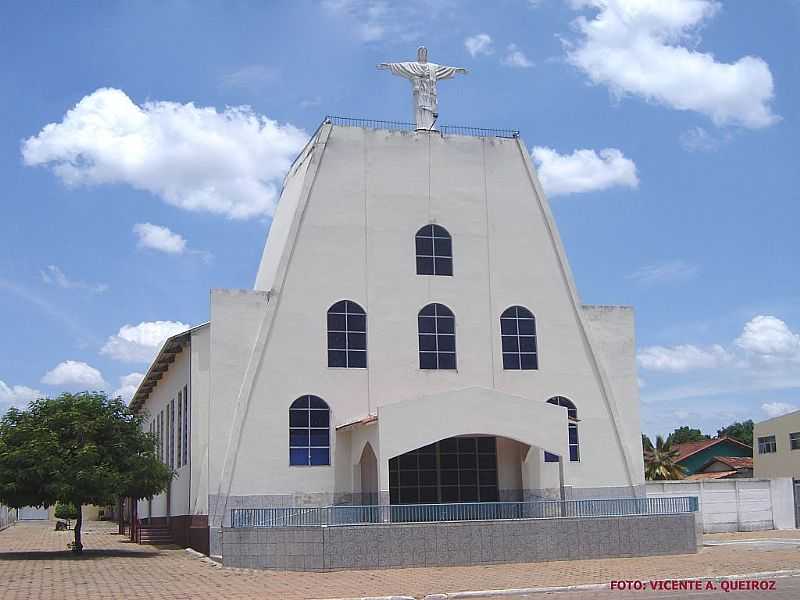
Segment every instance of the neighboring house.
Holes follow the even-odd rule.
[[[728,479],[741,478],[753,478],[753,459],[748,457],[716,456],[710,460],[694,474],[688,476],[687,479],[692,480]]]
[[[584,305],[579,299],[558,232],[530,160],[529,148],[515,135],[462,135],[379,129],[325,121],[289,170],[252,290],[211,290],[210,322],[169,338],[152,364],[130,404],[159,441],[159,457],[178,473],[166,493],[137,503],[135,516],[144,528],[169,528],[175,541],[219,556],[220,527],[231,525],[231,509],[255,507],[517,501],[543,498],[615,498],[644,494],[633,311],[629,307]]]
[[[756,447],[756,452],[754,456],[754,473],[756,477],[763,478],[790,477],[800,480],[800,410],[754,424],[754,440]]]
[[[699,441],[682,443],[675,446],[678,451],[677,464],[683,468],[686,475],[690,476],[701,471],[707,465],[720,457],[745,457],[752,458],[753,453],[752,447],[733,438],[725,437]]]

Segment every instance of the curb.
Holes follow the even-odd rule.
[[[499,597],[540,593],[546,593],[608,589],[610,585],[610,581],[605,583],[586,584],[563,586],[505,589],[474,591],[467,591],[427,595],[422,600],[451,600],[490,597]],[[800,569],[758,572],[751,573],[687,578],[675,578],[674,581],[715,581],[764,578],[768,577],[781,578],[800,576]],[[334,600],[350,600],[348,599],[330,599]]]
[[[413,596],[399,595],[389,595],[387,596],[376,596],[356,597],[342,598],[324,599],[327,600],[416,600]]]
[[[192,556],[216,568],[223,568],[222,563],[218,562],[207,556],[191,548],[185,548],[185,551]]]

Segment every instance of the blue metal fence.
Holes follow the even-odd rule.
[[[357,127],[395,131],[416,131],[415,123],[396,121],[391,121],[368,119],[334,116],[328,115],[323,122],[341,126]],[[436,128],[442,135],[454,135],[480,137],[519,138],[519,130],[491,129],[463,126],[455,126],[443,125]]]
[[[434,504],[378,505],[351,506],[347,505],[316,507],[279,507],[231,509],[231,525],[235,528],[264,527],[284,527],[335,526],[377,523],[399,523],[543,518],[598,517],[658,514],[678,514],[698,511],[698,499],[694,497],[654,497],[648,498],[593,499],[583,500],[519,502],[501,502]]]

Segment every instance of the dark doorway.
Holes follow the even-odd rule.
[[[448,503],[469,502],[498,502],[497,450],[496,437],[456,437],[446,439],[412,451],[389,460],[390,504]]]

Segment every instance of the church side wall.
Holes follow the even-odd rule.
[[[171,400],[175,399],[175,423],[174,436],[177,436],[178,424],[177,403],[178,393],[183,391],[184,386],[189,386],[189,347],[185,345],[183,351],[177,354],[174,361],[153,390],[142,408],[142,412],[148,415],[144,420],[143,427],[145,431],[149,431],[151,422],[164,410],[164,462],[168,464],[168,410]],[[138,504],[138,518],[189,515],[189,484],[190,474],[188,465],[177,466],[177,437],[175,437],[174,453],[176,475],[170,484],[168,504],[167,491],[154,497],[152,501],[140,500]]]
[[[210,366],[210,325],[192,333],[191,340],[191,384],[190,388],[191,408],[190,413],[191,423],[190,427],[191,439],[190,447],[191,455],[190,499],[191,503],[189,513],[193,515],[208,515],[209,421]]]

